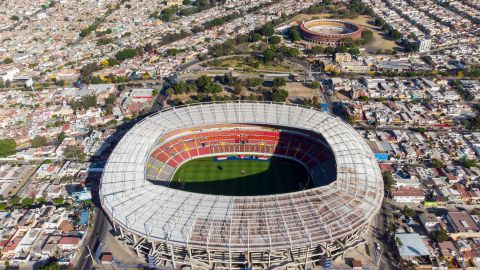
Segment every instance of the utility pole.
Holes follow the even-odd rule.
[[[304,68],[304,84],[306,84],[307,71],[308,63],[309,62],[306,62],[306,66]]]

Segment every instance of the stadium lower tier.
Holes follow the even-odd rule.
[[[229,129],[220,131],[216,130],[202,131],[193,133],[181,134],[162,142],[151,155],[147,164],[147,179],[156,184],[165,185],[169,184],[177,168],[186,162],[196,158],[229,154],[243,154],[276,156],[293,159],[307,168],[313,180],[315,187],[327,185],[336,179],[335,160],[331,151],[321,138],[314,138],[308,135],[296,132],[283,130],[263,130]]]

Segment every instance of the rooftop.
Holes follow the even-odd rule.
[[[422,239],[420,235],[416,233],[403,233],[395,235],[395,239],[399,239],[398,249],[401,257],[413,257],[426,256],[430,255],[430,254]]]

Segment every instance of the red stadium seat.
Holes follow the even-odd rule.
[[[177,166],[184,161],[193,158],[213,154],[231,153],[235,152],[240,153],[277,154],[291,157],[301,162],[310,168],[323,161],[329,158],[328,154],[322,151],[322,146],[316,147],[317,141],[311,138],[298,134],[276,131],[250,130],[226,130],[222,131],[210,131],[187,135],[176,138],[158,147],[151,155],[154,158],[173,167]]]

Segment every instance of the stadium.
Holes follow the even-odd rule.
[[[339,20],[319,19],[317,20],[313,20],[301,23],[299,27],[301,35],[305,40],[310,42],[323,44],[334,45],[341,44],[344,40],[349,39],[356,40],[361,38],[362,32],[362,27],[358,25],[348,22]]]
[[[109,157],[101,180],[100,195],[103,209],[113,224],[120,240],[146,259],[151,266],[181,269],[302,269],[329,265],[332,259],[343,254],[363,241],[371,221],[380,209],[383,193],[383,182],[378,166],[370,149],[359,134],[349,125],[336,117],[316,109],[294,105],[263,102],[236,102],[232,103],[205,103],[166,109],[146,118],[134,126],[122,139]]]

